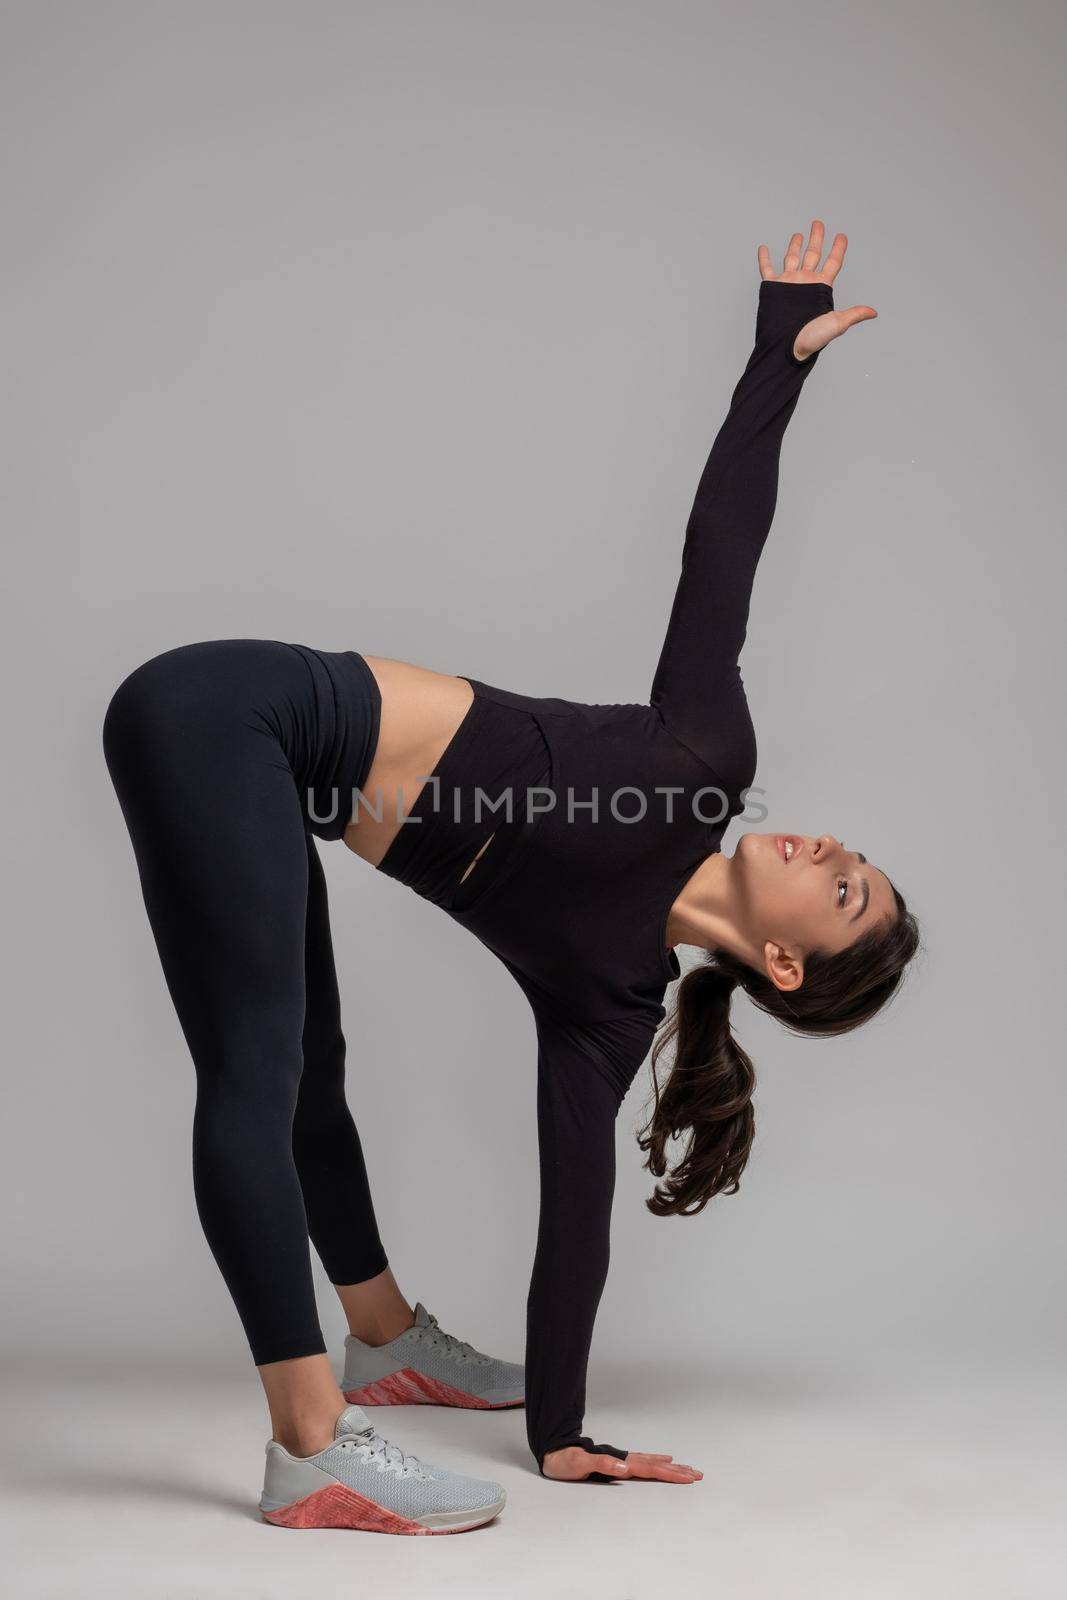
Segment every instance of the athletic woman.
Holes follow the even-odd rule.
[[[701,1472],[670,1457],[597,1444],[583,1430],[587,1358],[608,1262],[617,1111],[653,1043],[654,1109],[639,1141],[657,1185],[648,1205],[656,1215],[698,1213],[715,1194],[735,1192],[751,1147],[753,1066],[730,1032],[730,997],[735,986],[794,1032],[835,1035],[863,1023],[891,998],[918,943],[916,923],[887,875],[833,837],[744,832],[730,857],[720,844],[755,778],[756,748],[739,666],[754,576],[773,516],[783,432],[824,346],[876,312],[866,304],[835,311],[832,290],[848,245],[840,233],[823,261],[823,223],[791,238],[779,275],[762,245],[755,343],[696,491],[672,613],[647,703],[598,705],[524,695],[391,659],[271,641],[211,641],[171,650],[139,667],[117,690],[105,716],[104,751],[133,842],[149,920],[195,1067],[194,1188],[199,1214],[263,1380],[272,1423],[262,1514],[288,1526],[340,1525],[410,1533],[451,1531],[489,1520],[504,1505],[501,1487],[429,1467],[377,1434],[360,1406],[418,1401],[489,1408],[525,1403],[528,1440],[542,1475],[551,1479],[646,1478],[690,1484]],[[505,964],[530,1003],[536,1041],[541,1212],[527,1310],[525,1369],[481,1354],[400,1293],[379,1236],[360,1144],[343,1092],[344,1050],[323,876],[314,840],[343,840],[358,856],[443,909]],[[350,1327],[340,1389],[317,1321],[308,1235],[341,1299]],[[681,980],[670,1020],[662,1004],[683,944],[700,947],[704,959]],[[655,1068],[666,1046],[674,1061],[664,1084]]]

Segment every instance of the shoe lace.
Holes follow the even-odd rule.
[[[400,1447],[388,1441],[373,1428],[342,1442],[352,1444],[358,1453],[367,1461],[373,1461],[378,1470],[394,1472],[397,1476],[429,1478],[432,1474],[429,1467],[416,1456],[403,1452]]]
[[[475,1349],[470,1343],[463,1341],[441,1329],[436,1317],[431,1313],[423,1334],[431,1345],[441,1345],[447,1354],[456,1355],[462,1360],[470,1360],[478,1364],[488,1365],[492,1361],[490,1357]]]

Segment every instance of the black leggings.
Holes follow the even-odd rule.
[[[133,843],[144,899],[166,979],[195,1065],[197,1088],[193,1133],[194,1193],[204,1232],[235,1303],[256,1365],[325,1352],[313,1291],[308,1234],[333,1284],[365,1282],[386,1268],[359,1138],[343,1093],[345,1055],[324,877],[312,834],[340,838],[351,810],[344,800],[367,778],[377,738],[381,700],[367,664],[356,653],[332,654],[276,642],[239,640],[191,645],[167,652],[140,667],[116,690],[104,722],[104,752]]]

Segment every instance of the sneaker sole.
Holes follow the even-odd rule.
[[[422,1536],[457,1533],[470,1530],[493,1520],[505,1506],[506,1494],[490,1505],[475,1511],[429,1514],[422,1520],[408,1519],[370,1500],[344,1485],[339,1483],[325,1486],[304,1498],[278,1510],[261,1510],[262,1519],[275,1526],[300,1529],[335,1528],[407,1536]]]
[[[360,1388],[347,1388],[343,1391],[345,1400],[350,1403],[374,1405],[431,1404],[471,1409],[506,1409],[524,1405],[524,1396],[514,1400],[490,1401],[463,1391],[411,1369],[404,1369]]]

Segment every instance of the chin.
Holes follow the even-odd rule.
[[[735,855],[744,860],[757,859],[768,854],[778,854],[775,842],[776,835],[769,833],[746,832],[740,836],[735,847]]]
[[[739,837],[734,851],[734,872],[739,883],[746,885],[748,895],[758,894],[760,887],[779,882],[779,875],[784,866],[777,844],[778,835],[774,833],[747,832]]]

